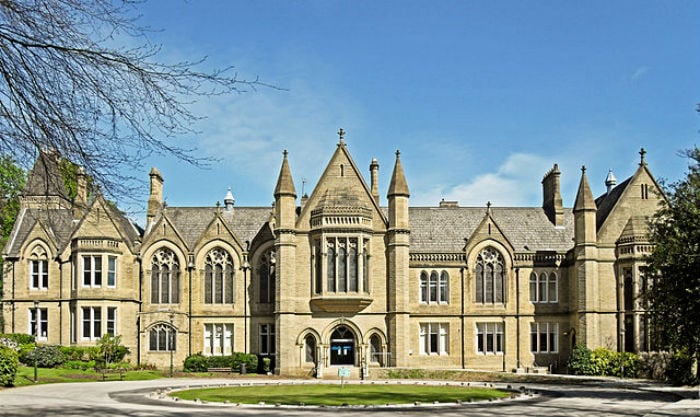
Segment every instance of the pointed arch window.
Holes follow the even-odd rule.
[[[233,263],[232,258],[228,252],[220,248],[215,248],[208,252],[205,259],[204,303],[209,304],[231,304],[234,300],[234,273],[235,269]]]
[[[475,270],[475,278],[476,286],[475,291],[477,303],[503,303],[505,290],[504,273],[504,260],[502,254],[490,246],[481,251],[477,257],[477,264]]]
[[[265,253],[260,259],[259,276],[259,303],[275,303],[276,279],[276,259],[274,251],[270,250]]]
[[[155,304],[168,304],[179,303],[179,278],[180,274],[179,263],[177,257],[171,249],[163,248],[156,251],[152,258],[151,271],[151,302]]]
[[[48,281],[48,255],[45,249],[40,245],[36,245],[33,249],[29,258],[30,288],[34,290],[41,289],[41,290],[48,289],[49,282]]]
[[[440,272],[436,271],[433,271],[429,273],[426,271],[422,271],[420,277],[420,303],[448,303],[449,299],[449,274],[445,271]]]
[[[161,323],[152,327],[149,333],[149,351],[176,351],[177,330],[169,324]]]

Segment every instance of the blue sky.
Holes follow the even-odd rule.
[[[460,205],[533,206],[541,205],[541,177],[557,162],[562,170],[562,192],[565,206],[572,206],[583,163],[595,194],[603,193],[607,171],[612,167],[620,182],[634,172],[639,161],[638,149],[646,147],[648,164],[657,178],[680,179],[688,163],[676,153],[700,142],[700,116],[694,111],[700,99],[700,2],[694,1],[361,1],[215,1],[151,0],[140,6],[141,23],[162,30],[149,34],[150,41],[164,45],[161,59],[172,62],[207,56],[206,66],[213,68],[234,65],[241,78],[256,78],[281,87],[286,91],[262,88],[243,94],[198,101],[193,110],[207,117],[197,127],[202,133],[183,142],[196,145],[202,155],[220,158],[205,171],[168,157],[148,159],[143,175],[146,180],[149,166],[158,166],[165,179],[165,199],[173,206],[210,206],[221,200],[230,186],[239,206],[269,206],[284,150],[288,148],[291,168],[299,195],[305,178],[305,191],[310,192],[335,149],[340,126],[348,132],[344,140],[366,179],[371,158],[378,158],[383,205],[396,149],[400,149],[413,205],[436,205],[441,198],[460,201]],[[131,208],[137,218],[143,215],[144,206]]]

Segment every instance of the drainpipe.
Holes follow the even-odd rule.
[[[521,365],[521,354],[520,350],[521,332],[520,325],[521,327],[520,318],[520,291],[519,287],[520,285],[519,272],[519,268],[515,268],[516,276],[516,342],[516,368],[520,369]]]
[[[460,270],[461,276],[461,365],[462,369],[466,369],[465,354],[465,286],[464,288],[465,281],[464,272],[465,268],[461,266]]]
[[[16,267],[16,262],[14,259],[12,262],[12,305],[11,303],[12,309],[12,333],[16,333],[15,327],[16,325],[15,313],[16,305],[15,293],[16,281],[16,277],[15,273]]]
[[[136,333],[137,353],[137,365],[141,365],[141,316],[143,301],[143,294],[142,290],[143,286],[143,274],[141,253],[139,252],[136,257],[136,260],[138,264],[139,282],[138,305]]]

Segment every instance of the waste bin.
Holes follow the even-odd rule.
[[[244,362],[243,361],[240,365],[240,374],[243,375],[247,374],[246,363]]]

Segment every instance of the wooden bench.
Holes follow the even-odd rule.
[[[112,368],[108,368],[106,369],[102,369],[100,370],[102,374],[102,381],[106,381],[108,377],[108,375],[115,374],[119,374],[120,381],[121,380],[123,380],[125,375],[126,375],[127,370],[124,368],[118,368],[110,369]]]
[[[213,368],[209,368],[208,367],[207,372],[214,373],[232,373],[232,368],[228,367],[217,367]]]

